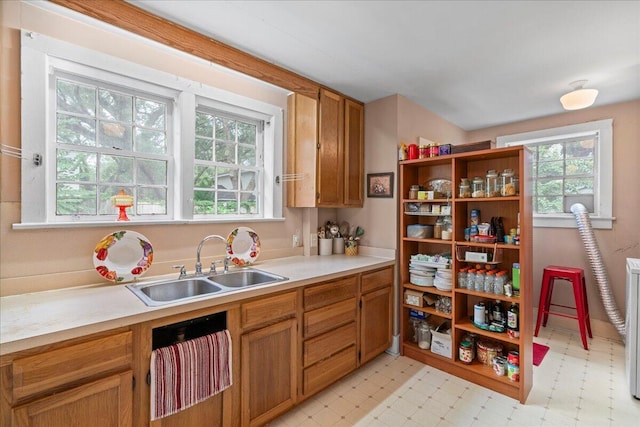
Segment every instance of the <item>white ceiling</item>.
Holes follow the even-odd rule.
[[[588,79],[587,87],[600,90],[595,106],[640,98],[640,1],[260,1],[131,0],[139,7],[290,70],[366,103],[394,94],[402,95],[466,130],[471,130],[563,112],[558,98],[571,89],[569,84],[575,80]]]

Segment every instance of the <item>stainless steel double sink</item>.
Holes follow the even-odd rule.
[[[125,285],[130,290],[148,306],[158,306],[175,302],[194,299],[209,295],[223,293],[254,286],[270,284],[288,280],[288,278],[252,268],[245,268],[206,276],[199,276],[154,282]]]

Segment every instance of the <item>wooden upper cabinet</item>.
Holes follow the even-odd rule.
[[[363,150],[364,146],[363,133],[363,106],[325,89],[320,89],[318,100],[296,93],[290,95],[288,101],[288,120],[287,173],[293,180],[288,181],[287,194],[287,207],[361,207],[363,200]]]
[[[345,109],[344,114],[345,118],[344,147],[344,168],[345,172],[344,189],[344,204],[351,207],[363,207],[364,181],[363,177],[364,163],[364,106],[345,98]]]
[[[324,207],[337,207],[343,205],[344,171],[344,156],[343,145],[344,137],[343,133],[344,127],[344,105],[342,97],[321,88],[320,95],[319,118],[319,140],[317,161],[318,171],[316,179],[318,192],[317,196],[318,200],[317,206]]]

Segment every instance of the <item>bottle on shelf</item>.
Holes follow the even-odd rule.
[[[493,293],[498,295],[502,295],[505,293],[504,288],[504,287],[506,283],[507,276],[507,272],[503,271],[498,271],[500,272],[497,272],[494,280],[493,289]]]
[[[474,290],[478,292],[483,292],[484,290],[484,283],[485,277],[486,275],[484,270],[480,269],[481,270],[476,270],[476,273],[474,285]]]
[[[486,271],[485,276],[483,287],[483,291],[486,293],[493,293],[494,288],[495,271],[493,270],[490,270]]]
[[[506,323],[506,315],[501,303],[498,299],[493,303],[492,307],[491,316],[492,322],[494,322],[503,325]]]
[[[512,303],[507,314],[507,333],[510,338],[519,338],[519,310],[517,304]]]
[[[520,294],[520,264],[518,263],[513,263],[512,272],[512,284],[514,295],[519,296]]]
[[[467,269],[466,288],[469,290],[474,290],[475,288],[475,283],[476,269],[472,268],[471,267],[468,271]]]

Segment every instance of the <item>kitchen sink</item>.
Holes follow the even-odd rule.
[[[208,277],[210,280],[219,285],[230,288],[237,288],[254,286],[256,285],[274,283],[287,280],[285,277],[254,269],[246,268],[244,269],[216,274]]]
[[[130,290],[148,306],[158,306],[174,302],[188,300],[210,295],[233,291],[242,288],[280,282],[288,279],[282,276],[254,269],[246,268],[217,274],[206,277],[201,276],[147,283],[131,284],[125,286]]]
[[[127,287],[147,305],[151,306],[155,306],[177,301],[196,298],[202,296],[221,292],[224,290],[205,278],[186,278],[169,281],[153,283],[126,285]]]

